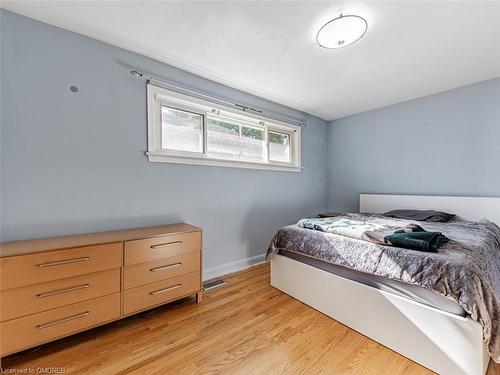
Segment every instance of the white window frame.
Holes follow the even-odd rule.
[[[202,165],[285,171],[300,172],[302,168],[301,163],[301,127],[262,116],[215,103],[202,99],[163,88],[152,84],[147,84],[148,121],[148,150],[147,154],[149,162],[155,162]],[[248,122],[250,126],[264,129],[266,148],[267,162],[237,161],[207,157],[207,117],[212,114],[229,116],[234,119],[240,119],[244,122]],[[203,153],[162,149],[162,139],[161,135],[162,123],[162,105],[175,109],[192,112],[203,116]],[[289,134],[291,162],[279,162],[269,160],[268,130]]]

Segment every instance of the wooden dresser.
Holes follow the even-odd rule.
[[[128,316],[174,300],[196,293],[197,302],[201,302],[202,229],[186,224],[169,225],[82,235],[3,243],[0,249],[0,356],[4,356]]]

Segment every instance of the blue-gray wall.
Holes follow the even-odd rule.
[[[426,97],[355,115],[334,121],[330,124],[328,132],[328,176],[329,206],[332,210],[357,211],[359,193],[376,193],[485,196],[500,196],[500,78],[497,78]]]
[[[194,88],[289,116],[304,117],[301,113],[210,81],[128,51],[2,10],[1,17],[2,66],[1,157],[1,235],[3,241],[27,239],[185,221],[204,228],[205,268],[264,253],[275,230],[302,217],[313,215],[327,207],[326,155],[327,151],[327,123],[311,116],[303,131],[302,148],[303,172],[299,173],[151,163],[146,160],[146,98],[145,83],[130,76],[130,65],[161,77],[188,85]],[[69,92],[70,85],[77,85],[81,90],[76,94]]]

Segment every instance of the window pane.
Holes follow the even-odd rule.
[[[291,162],[290,153],[290,134],[282,133],[271,131],[268,132],[269,142],[269,159],[273,161],[286,162]]]
[[[162,127],[161,131],[162,135],[162,148],[172,150],[203,153],[203,115],[164,106],[162,106]]]
[[[240,125],[229,120],[213,117],[207,117],[207,153],[209,157],[214,158],[230,160],[251,161],[256,161],[261,162],[265,161],[265,143],[264,130]]]
[[[242,160],[254,161],[258,161],[260,162],[265,161],[265,149],[264,130],[242,126]]]

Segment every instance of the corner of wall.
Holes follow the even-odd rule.
[[[327,137],[326,135],[327,143],[327,156],[326,154],[327,160],[327,206],[329,211],[334,211],[333,198],[333,178],[331,150],[332,138],[333,127],[335,124],[335,119],[326,123],[327,125]]]

